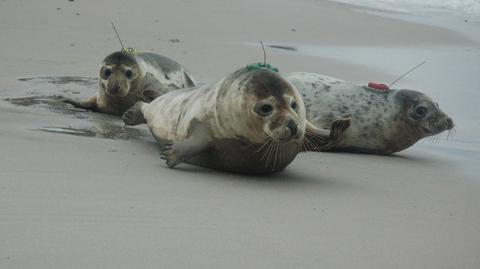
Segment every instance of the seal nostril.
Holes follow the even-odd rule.
[[[119,93],[120,89],[121,88],[117,85],[114,85],[111,90],[112,93]]]
[[[447,124],[447,127],[450,128],[448,129],[453,128],[453,120],[451,118],[447,118],[446,120]]]
[[[289,120],[291,121],[288,121],[287,126],[288,127],[290,131],[292,136],[296,135],[298,130],[297,125],[293,120]]]

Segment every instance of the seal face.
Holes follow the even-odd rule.
[[[105,58],[99,72],[99,79],[100,87],[106,95],[114,97],[123,97],[129,94],[133,84],[135,90],[138,85],[142,74],[140,68],[137,63],[134,56],[123,52],[117,52],[109,55]]]
[[[420,92],[405,89],[403,90],[398,90],[395,94],[395,99],[403,110],[404,121],[407,122],[405,128],[410,128],[412,135],[416,131],[421,138],[436,135],[446,130],[452,129],[454,125],[452,119],[448,117],[445,113],[441,111],[438,104],[434,102],[427,96]]]
[[[77,107],[95,111],[118,115],[122,115],[125,111],[139,101],[149,102],[159,96],[171,90],[188,87],[192,87],[196,85],[193,79],[181,65],[167,57],[152,53],[139,53],[132,49],[128,48],[108,55],[103,61],[99,71],[99,89],[96,95],[89,99],[84,101],[76,101],[68,99],[64,101]]]
[[[331,134],[348,127],[349,121],[342,121],[334,128],[335,132],[309,129],[306,117],[304,104],[298,91],[278,73],[265,69],[251,70],[243,68],[214,83],[194,88],[183,89],[170,92],[156,99],[151,104],[140,102],[126,112],[123,117],[126,124],[131,125],[147,123],[153,135],[161,145],[163,154],[168,166],[172,167],[184,161],[193,164],[226,171],[241,173],[266,173],[280,171],[288,165],[302,149],[303,142],[306,135],[320,137],[315,141],[319,147],[326,146],[337,137]]]
[[[314,73],[290,73],[285,77],[293,83],[302,95],[306,106],[307,119],[318,127],[326,126],[339,117],[350,114],[352,118],[352,124],[342,135],[341,139],[331,150],[381,154],[390,154],[408,148],[422,138],[438,134],[446,130],[452,129],[454,125],[452,119],[445,114],[432,99],[420,92],[411,90],[380,90],[353,84],[345,81]]]

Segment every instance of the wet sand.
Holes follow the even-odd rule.
[[[478,128],[472,115],[479,111],[474,104],[476,77],[472,77],[480,45],[474,39],[455,31],[355,11],[348,5],[319,1],[164,1],[160,3],[144,0],[136,2],[101,1],[95,4],[78,1],[0,1],[0,31],[2,38],[0,74],[0,268],[433,268],[478,268],[480,264],[480,178],[475,169],[479,154]],[[303,71],[319,72],[360,83],[393,80],[400,70],[406,70],[427,55],[435,68],[426,66],[400,84],[427,92],[459,123],[454,138],[439,137],[437,142],[424,141],[407,150],[390,157],[341,153],[302,153],[284,172],[264,177],[246,177],[185,165],[170,170],[163,164],[155,143],[145,127],[125,128],[117,117],[82,111],[59,103],[54,96],[61,94],[79,98],[88,97],[96,91],[96,73],[103,56],[120,47],[110,27],[111,19],[115,22],[125,43],[140,50],[165,54],[185,65],[200,82],[208,82],[247,64],[262,60],[261,48],[249,44],[262,40],[268,45],[268,61],[284,72]],[[451,85],[461,85],[458,95],[452,94]],[[388,62],[389,57],[400,66],[384,68]],[[315,48],[313,55],[304,47]],[[376,56],[383,60],[365,61]],[[370,52],[379,48],[380,55]]]

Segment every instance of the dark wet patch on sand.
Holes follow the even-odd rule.
[[[34,105],[45,104],[49,102],[49,97],[37,96],[30,96],[28,97],[6,98],[4,100],[11,103],[15,105],[24,106],[30,106]]]
[[[95,137],[96,133],[93,131],[86,129],[78,129],[66,127],[44,127],[37,129],[37,130],[49,133],[54,133],[71,135],[80,136],[91,137]]]
[[[89,77],[85,77],[65,76],[47,76],[43,77],[20,78],[19,77],[18,81],[37,83],[48,83],[53,84],[59,86],[59,85],[63,85],[71,83],[84,86],[92,86],[98,84],[98,80],[97,78]]]
[[[62,98],[57,96],[26,96],[28,97],[5,98],[4,100],[14,105],[27,107],[36,106],[43,107],[55,112],[59,113],[68,114],[72,114],[76,116],[74,117],[81,118],[85,118],[88,116],[84,113],[78,113],[81,112],[88,112],[82,109],[76,108],[66,103],[62,102]]]
[[[290,46],[273,45],[268,45],[268,47],[278,49],[292,51],[297,51],[297,48]]]
[[[106,123],[102,123],[97,126],[88,128],[59,127],[43,127],[35,130],[50,133],[54,133],[59,134],[79,136],[86,137],[93,137],[109,139],[120,140],[125,140],[142,138],[150,136],[146,130],[135,129],[126,127],[119,126],[112,124]]]
[[[36,106],[45,108],[59,113],[74,114],[79,114],[76,112],[83,112],[86,110],[79,109],[62,102],[63,95],[70,97],[75,94],[79,100],[80,99],[88,98],[81,94],[89,96],[96,90],[98,83],[98,79],[91,77],[63,76],[44,76],[42,77],[33,77],[19,78],[18,81],[24,82],[30,84],[27,89],[18,91],[24,96],[4,98],[4,100],[12,104],[25,107]]]
[[[57,107],[62,106],[62,107],[66,106],[66,104],[62,102],[60,97],[54,96],[29,96],[25,97],[5,98],[4,100],[11,103],[15,105],[22,106],[44,105],[47,105]]]
[[[40,124],[36,123],[32,130],[51,134],[70,135],[84,137],[121,140],[152,138],[148,130],[123,127],[119,117],[114,117],[110,115],[93,112],[75,107],[62,101],[66,98],[71,98],[71,94],[82,95],[84,89],[88,88],[86,92],[97,89],[98,78],[64,76],[65,77],[55,77],[47,76],[43,77],[21,78],[17,80],[33,85],[23,92],[23,96],[9,97],[2,100],[14,105],[27,108],[33,112],[45,110],[65,115],[73,116],[78,119],[87,120],[78,122],[81,126],[72,126],[71,123],[67,125],[60,123],[52,123],[52,122]],[[87,97],[79,96],[73,99],[83,99]],[[66,118],[59,118],[63,123]],[[56,95],[66,93],[68,96]]]

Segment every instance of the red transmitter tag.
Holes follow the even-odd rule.
[[[389,89],[389,88],[386,84],[380,83],[369,82],[368,85],[368,87],[376,90],[383,91],[388,91]]]

